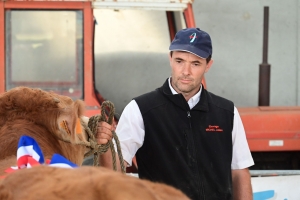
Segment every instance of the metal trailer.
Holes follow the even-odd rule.
[[[196,26],[192,4],[193,0],[177,0],[169,1],[165,0],[114,1],[87,0],[83,1],[43,0],[20,1],[16,0],[0,0],[0,93],[20,85],[54,91],[60,94],[69,96],[75,99],[83,99],[86,104],[86,115],[91,116],[100,113],[100,105],[107,97],[96,87],[97,83],[95,61],[95,29],[96,21],[94,17],[95,11],[99,9],[120,10],[157,10],[165,12],[164,18],[167,22],[167,32],[162,34],[168,34],[169,42],[173,39],[176,31],[182,28]],[[256,107],[238,108],[245,128],[248,142],[256,164],[251,170],[295,170],[300,169],[300,107],[274,107],[263,104]],[[263,59],[263,64],[268,67],[267,59]],[[204,80],[202,84],[209,89]],[[262,78],[262,82],[268,79]],[[264,94],[269,92],[261,92]]]

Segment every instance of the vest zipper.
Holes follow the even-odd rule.
[[[191,116],[189,111],[187,111],[187,117],[190,118]]]
[[[191,116],[190,111],[187,111],[187,117],[189,120],[189,124],[190,128],[192,128],[191,125],[191,121],[190,120]]]
[[[206,197],[204,191],[204,185],[199,176],[198,177],[196,180],[197,184],[199,187],[199,189],[197,193],[201,196],[202,195],[203,200],[206,200]],[[190,111],[187,111],[187,118],[189,119],[189,123],[190,129],[191,129],[192,129],[191,122],[191,115]],[[188,161],[189,165],[191,164],[191,160],[190,156]],[[195,147],[192,147],[193,151],[195,151],[195,149],[194,149]],[[187,148],[188,152],[189,151],[188,149],[188,145]],[[193,131],[191,130],[191,134]],[[198,166],[197,162],[196,165]],[[199,173],[198,175],[200,175]],[[188,154],[189,156],[189,153]]]

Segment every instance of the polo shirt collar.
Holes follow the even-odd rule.
[[[202,91],[202,84],[200,87],[200,90],[193,96],[187,101],[189,102],[187,102],[191,110],[200,100],[200,95]],[[171,77],[168,78],[168,83],[171,91],[173,95],[176,94],[178,94],[172,86],[171,83]]]
[[[170,83],[170,78],[168,78],[160,89],[166,96],[168,98],[174,103],[179,106],[185,109],[189,108],[188,104],[182,94],[178,94],[171,86]],[[208,93],[203,86],[204,85],[201,85],[201,89],[194,97],[197,99],[196,95],[199,93],[199,97],[198,101],[192,109],[195,110],[209,111],[208,102]],[[175,93],[173,92],[175,91]],[[201,98],[201,102],[200,100]]]

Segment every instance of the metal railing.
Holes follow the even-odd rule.
[[[250,170],[251,177],[255,177],[270,176],[278,176],[295,175],[300,175],[300,170]]]

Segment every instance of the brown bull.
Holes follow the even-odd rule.
[[[79,100],[74,101],[69,97],[56,94],[57,93],[43,91],[39,89],[33,89],[25,87],[18,87],[0,95],[0,161],[0,174],[2,174],[6,168],[16,164],[16,158],[17,146],[19,139],[22,135],[26,135],[35,139],[41,148],[44,155],[45,159],[50,159],[54,153],[58,153],[77,165],[81,165],[84,158],[84,155],[88,149],[83,145],[73,145],[81,141],[86,141],[86,135],[78,132],[84,131],[80,124],[79,120],[82,116],[84,111],[84,105],[83,101]],[[64,142],[66,141],[70,141],[72,143]]]
[[[80,200],[84,199],[93,200],[148,200],[187,200],[188,198],[180,191],[166,185],[143,180],[116,172],[109,169],[84,166],[76,169],[68,169],[43,166],[40,166],[29,169],[23,169],[13,173],[6,177],[0,185],[0,199],[13,200],[33,200],[44,199],[42,200],[65,199]]]
[[[17,145],[20,137],[24,134],[35,139],[41,148],[44,155],[45,159],[50,159],[54,153],[58,153],[77,165],[81,165],[85,154],[89,149],[82,145],[74,145],[74,143],[85,142],[87,137],[78,119],[82,117],[84,110],[84,104],[81,100],[74,101],[68,97],[45,91],[23,87],[18,87],[0,95],[0,174],[4,174],[4,170],[16,164]],[[12,173],[0,180],[0,199],[15,200],[22,199],[74,199],[78,199],[124,200],[128,199],[159,200],[183,200],[188,199],[181,191],[163,184],[150,182],[116,172],[109,169],[92,167],[82,167],[75,169],[67,169],[44,166],[40,166],[29,169],[22,169]]]

